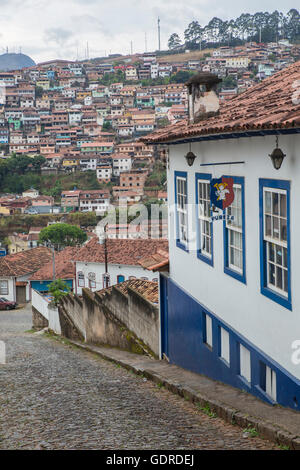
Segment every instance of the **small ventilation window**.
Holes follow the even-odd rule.
[[[260,386],[263,391],[273,400],[276,402],[277,400],[277,387],[276,372],[268,366],[262,362],[260,362]]]
[[[250,351],[241,344],[240,345],[240,375],[250,383],[251,383],[251,362]]]

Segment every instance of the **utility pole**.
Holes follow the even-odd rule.
[[[133,55],[133,41],[131,41],[130,45],[131,55]]]
[[[104,284],[105,288],[109,287],[109,282],[108,263],[108,257],[107,238],[107,223],[104,228],[104,245],[105,263],[105,267]]]
[[[53,281],[55,281],[56,277],[55,261],[55,252],[54,245],[52,245],[52,255],[53,271]]]
[[[108,255],[107,236],[107,223],[104,227],[104,236],[100,236],[99,238],[100,240],[100,244],[103,244],[104,246],[104,254],[105,268],[105,272],[103,276],[103,280],[104,288],[110,287],[109,286],[109,282],[108,263]]]
[[[161,44],[160,29],[160,18],[158,18],[158,48],[160,52],[161,49]]]

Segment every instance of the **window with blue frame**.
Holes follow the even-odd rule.
[[[261,290],[262,294],[277,302],[287,308],[291,309],[290,268],[290,223],[289,219],[290,183],[286,181],[279,180],[259,179],[260,199],[260,234],[261,268]]]
[[[244,178],[233,176],[234,183],[233,188],[235,197],[233,203],[226,210],[226,216],[228,216],[224,222],[224,272],[229,275],[242,282],[246,283],[246,273],[245,268],[246,264],[245,255],[245,225],[244,190]]]
[[[211,265],[213,265],[213,225],[211,221],[210,185],[211,175],[209,174],[196,174],[196,200],[197,222],[197,257]]]
[[[188,251],[188,207],[187,184],[187,172],[175,172],[175,193],[176,215],[176,242],[177,246],[187,251]]]

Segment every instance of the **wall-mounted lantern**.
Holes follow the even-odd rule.
[[[280,148],[278,148],[278,136],[276,136],[276,147],[271,154],[269,154],[270,157],[272,161],[274,169],[279,170],[286,155],[284,154]]]
[[[188,166],[193,166],[196,156],[191,150],[191,144],[189,144],[190,146],[189,151],[186,155],[185,157],[187,162]]]

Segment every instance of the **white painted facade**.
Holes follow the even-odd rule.
[[[123,157],[119,156],[115,156],[112,161],[113,165],[113,175],[116,176],[120,176],[120,173],[130,171],[132,167],[132,160],[130,156]]]
[[[10,301],[14,302],[16,300],[15,283],[14,278],[4,277],[0,277],[0,297],[3,297]]]
[[[27,283],[26,288],[26,302],[30,301],[31,299],[31,292],[29,279],[32,274],[33,273],[22,276],[20,276],[16,278],[5,276],[0,277],[0,297],[3,297],[10,301],[15,302],[17,301],[17,293],[16,282],[25,282]],[[4,290],[6,289],[6,286],[8,290]],[[8,292],[7,294],[4,292]]]
[[[86,171],[91,170],[96,171],[97,165],[97,158],[89,158],[88,157],[80,159],[80,170],[82,171]]]
[[[112,167],[110,166],[103,166],[97,168],[97,179],[102,180],[110,180],[112,175]]]
[[[97,291],[104,288],[103,281],[103,276],[105,272],[105,263],[87,263],[76,261],[76,283],[75,292],[81,296],[83,287],[89,288],[93,291]],[[129,280],[131,276],[140,279],[144,278],[150,280],[158,280],[158,273],[146,270],[140,266],[125,265],[119,264],[121,265],[108,264],[108,271],[110,275],[110,285],[114,285],[118,283],[118,276],[124,276],[125,280]],[[89,273],[93,273],[95,276],[95,284],[90,284],[89,279]],[[83,273],[84,279],[81,284],[78,273]]]
[[[192,150],[197,157],[192,167],[188,166],[184,157],[190,149],[188,144],[173,145],[169,147],[168,193],[170,206],[169,223],[170,276],[182,289],[244,337],[296,377],[300,379],[300,367],[292,362],[291,357],[293,352],[292,343],[299,338],[300,324],[300,291],[298,284],[300,277],[300,247],[299,243],[300,233],[299,203],[300,199],[300,161],[299,157],[300,135],[283,136],[279,137],[279,147],[287,154],[279,171],[274,169],[269,155],[275,147],[275,136],[253,137],[192,143]],[[213,267],[197,257],[195,243],[191,242],[188,252],[176,246],[176,237],[175,233],[176,215],[174,209],[175,198],[174,171],[187,172],[188,202],[192,204],[188,219],[189,240],[192,240],[196,222],[195,207],[195,173],[204,173],[211,174],[212,178],[218,178],[224,175],[231,176],[244,177],[245,205],[245,236],[246,284],[224,273],[224,264],[223,221],[213,221]],[[292,311],[261,294],[260,275],[259,187],[259,186],[259,178],[290,181],[290,220],[291,294]],[[246,162],[238,165],[199,166],[200,164],[222,162]],[[248,371],[245,358],[245,373]],[[225,346],[224,355],[228,354]]]
[[[105,214],[108,210],[110,205],[110,201],[109,198],[107,198],[95,196],[94,198],[88,199],[80,199],[79,204],[79,210],[82,212],[96,212],[97,215],[101,216]]]

